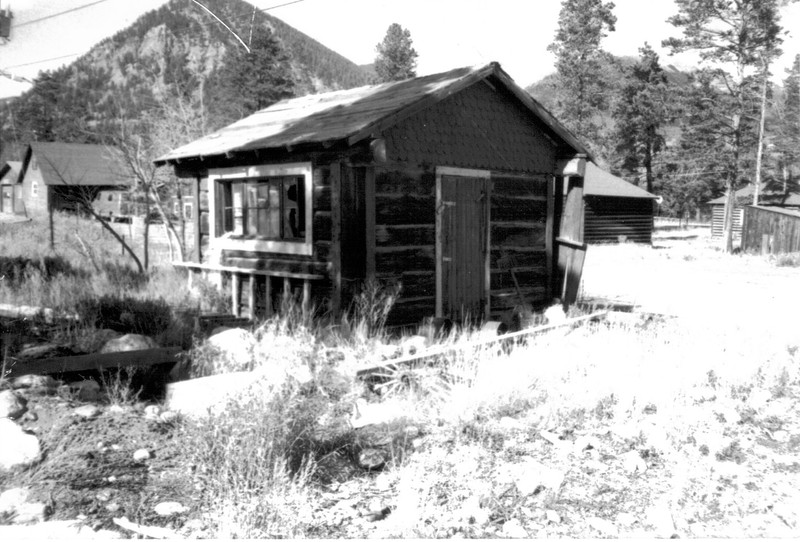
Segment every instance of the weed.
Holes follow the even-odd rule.
[[[740,445],[738,440],[734,440],[727,446],[715,454],[718,461],[731,461],[741,465],[746,460],[746,456]]]
[[[796,252],[792,253],[786,253],[778,255],[775,259],[775,265],[778,267],[800,267],[800,252]]]
[[[104,372],[101,378],[101,384],[105,393],[105,397],[110,405],[119,406],[131,406],[137,403],[142,392],[142,387],[136,389],[133,384],[133,378],[140,368],[133,366],[121,368],[117,366],[116,370]]]
[[[377,281],[367,281],[363,286],[359,294],[354,297],[350,316],[352,320],[359,323],[365,329],[367,337],[374,337],[382,334],[390,312],[400,294],[401,288],[400,283],[395,283],[384,285]]]

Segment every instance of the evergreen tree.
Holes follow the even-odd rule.
[[[267,28],[253,36],[249,53],[243,47],[229,53],[231,55],[216,76],[211,78],[206,88],[208,95],[209,110],[215,115],[212,121],[214,126],[221,126],[235,121],[286,98],[294,96],[295,86],[289,56]]]
[[[602,138],[601,125],[598,118],[600,112],[607,107],[608,91],[601,76],[604,57],[608,57],[601,47],[602,39],[611,31],[615,31],[616,17],[613,13],[614,3],[600,0],[563,0],[555,40],[547,47],[556,57],[557,83],[561,90],[557,100],[555,113],[557,118],[589,145],[596,148],[601,145]]]
[[[778,9],[780,0],[675,0],[678,7],[678,14],[668,20],[683,32],[683,37],[667,39],[662,43],[674,52],[695,51],[706,65],[704,77],[714,79],[713,86],[725,89],[726,108],[711,107],[717,118],[718,131],[716,135],[724,141],[729,159],[724,168],[727,197],[724,228],[726,237],[726,251],[733,251],[732,222],[735,189],[740,181],[743,170],[741,162],[747,150],[745,144],[748,125],[747,116],[758,109],[753,104],[753,77],[763,66],[764,57],[773,55],[781,41]]]
[[[800,172],[800,55],[796,55],[792,67],[786,70],[787,76],[784,80],[784,96],[779,128],[780,135],[777,147],[780,157],[784,182],[795,181],[797,176]]]
[[[665,142],[662,130],[668,119],[669,114],[667,78],[659,62],[659,57],[649,45],[645,44],[640,50],[641,59],[628,70],[627,77],[613,111],[613,117],[615,121],[614,138],[619,167],[623,170],[638,177],[640,170],[644,170],[647,191],[653,191],[655,157],[664,150]]]
[[[388,82],[402,80],[416,76],[416,60],[418,55],[413,46],[409,30],[396,23],[389,26],[383,41],[376,46],[378,54],[375,60],[375,69],[379,82]]]

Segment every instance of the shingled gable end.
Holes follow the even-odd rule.
[[[155,163],[172,165],[180,176],[194,178],[195,202],[209,202],[195,213],[197,237],[195,262],[183,265],[214,274],[233,287],[233,313],[270,315],[282,293],[296,293],[305,303],[340,313],[368,279],[402,284],[401,294],[390,315],[391,323],[411,323],[432,315],[462,319],[498,316],[518,305],[543,305],[559,294],[568,261],[558,251],[561,242],[582,246],[582,176],[589,153],[551,114],[512,81],[497,63],[401,81],[285,100],[159,158]]]

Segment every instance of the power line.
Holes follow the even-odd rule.
[[[2,68],[2,70],[6,70],[28,66],[47,62],[81,55],[82,53],[74,53],[70,54],[30,62],[6,67]]]
[[[53,18],[58,16],[76,11],[95,5],[108,1],[109,0],[96,0],[96,1],[63,11],[59,12],[36,19],[31,20],[16,24],[11,28],[17,28],[28,25],[45,20]]]

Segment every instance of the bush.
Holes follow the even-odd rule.
[[[172,323],[171,308],[163,299],[139,299],[129,296],[120,297],[109,295],[105,295],[98,298],[84,298],[77,303],[77,313],[83,322],[94,322],[95,328],[107,328],[123,333],[135,333],[150,336],[158,335],[168,329]]]
[[[796,252],[792,253],[786,253],[778,255],[775,261],[775,265],[779,267],[800,267],[800,252]]]

